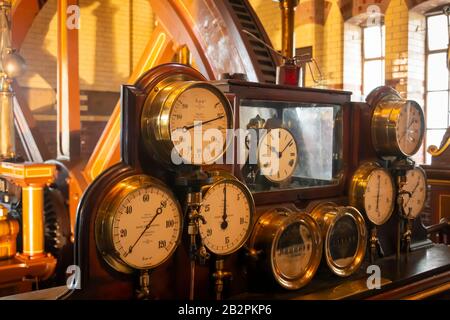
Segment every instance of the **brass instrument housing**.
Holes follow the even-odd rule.
[[[130,266],[120,258],[120,254],[115,250],[113,240],[113,226],[115,218],[115,214],[119,208],[120,203],[126,195],[140,189],[155,186],[171,195],[174,202],[178,207],[178,211],[181,213],[181,207],[172,192],[160,181],[147,175],[140,174],[127,177],[113,186],[101,201],[95,223],[95,239],[98,251],[106,262],[110,266],[117,271],[128,274],[133,273],[136,268]],[[154,268],[162,264],[168,260],[181,242],[181,236],[183,228],[183,219],[180,219],[180,227],[177,239],[176,244],[168,255],[166,259],[162,261],[157,265],[153,266]]]
[[[318,222],[321,227],[324,245],[324,256],[327,264],[331,271],[338,276],[345,277],[349,276],[359,269],[364,259],[367,243],[367,231],[364,218],[360,212],[355,207],[340,207],[331,202],[323,202],[312,209],[311,216]],[[358,235],[358,242],[356,251],[353,257],[352,262],[345,266],[337,264],[333,259],[330,248],[331,236],[333,229],[342,217],[350,217],[357,227]]]
[[[228,126],[227,130],[234,128],[233,121],[233,112],[230,103],[224,94],[212,84],[194,79],[183,74],[171,74],[162,76],[163,78],[154,87],[150,89],[143,108],[141,119],[141,132],[145,148],[149,156],[156,152],[158,160],[168,167],[172,167],[171,155],[172,151],[175,147],[171,139],[171,130],[169,121],[174,104],[182,93],[193,88],[203,88],[210,91],[216,95],[225,107]],[[222,152],[214,159],[216,160],[223,156],[228,147],[227,141],[225,141]]]
[[[301,212],[294,212],[286,208],[276,208],[261,215],[253,230],[249,244],[252,252],[257,252],[262,250],[265,258],[261,257],[259,261],[266,272],[273,275],[275,281],[285,289],[295,290],[305,286],[312,280],[320,264],[322,255],[322,240],[320,228],[316,221],[308,214]],[[280,271],[275,260],[276,249],[281,236],[288,226],[298,222],[305,226],[308,230],[313,241],[312,248],[312,253],[308,264],[303,273],[294,278],[287,277]]]
[[[395,186],[393,179],[389,172],[376,162],[370,161],[362,164],[356,171],[353,176],[350,184],[349,193],[349,204],[352,206],[357,208],[358,210],[366,212],[365,203],[365,198],[366,188],[372,174],[377,170],[382,170],[386,172],[389,176],[391,180],[392,185]],[[380,223],[376,225],[382,225],[388,221],[392,214],[394,210],[395,206],[395,201],[392,201],[389,215]],[[395,189],[393,189],[392,199],[395,199]],[[372,223],[376,224],[375,222],[371,221],[366,214],[367,219],[369,219]]]
[[[19,225],[18,221],[13,219],[9,219],[7,210],[4,206],[0,205],[0,260],[12,258],[16,253],[16,241],[19,230]]]
[[[371,128],[373,145],[378,155],[382,157],[404,156],[408,157],[413,155],[420,149],[423,139],[425,131],[425,126],[421,125],[420,139],[412,153],[407,153],[402,150],[396,134],[396,128],[402,108],[407,104],[412,104],[418,110],[423,124],[425,123],[422,108],[414,101],[401,99],[399,95],[389,94],[379,101],[376,106],[372,118]]]

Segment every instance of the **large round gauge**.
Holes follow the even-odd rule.
[[[349,192],[350,204],[356,207],[365,213],[370,222],[376,225],[382,225],[390,218],[393,212],[395,204],[395,186],[392,177],[388,171],[375,162],[366,162],[357,169],[352,179]]]
[[[274,128],[276,129],[271,129],[260,139],[258,150],[258,164],[262,175],[266,177],[270,181],[276,183],[280,183],[289,179],[295,171],[297,163],[298,155],[297,143],[294,137],[290,131],[284,128]]]
[[[375,109],[372,120],[372,137],[374,146],[378,154],[383,157],[398,156],[413,156],[420,148],[423,140],[425,129],[424,115],[421,107],[415,101],[395,100],[386,100],[380,102]]]
[[[157,153],[158,159],[167,164],[194,164],[198,165],[211,164],[218,160],[227,149],[227,129],[233,128],[233,118],[231,106],[224,94],[214,86],[205,82],[193,81],[166,81],[159,84],[148,96],[144,106],[141,121],[141,127],[144,143],[149,154]]]
[[[257,268],[255,275],[260,276],[260,272],[265,275],[271,274],[276,282],[284,288],[294,290],[302,287],[309,283],[316,272],[320,263],[322,252],[322,241],[320,228],[315,220],[305,213],[292,211],[286,208],[277,208],[264,213],[259,219],[252,233],[250,240],[250,247],[253,252],[263,252],[259,258]]]
[[[410,219],[415,219],[421,212],[425,204],[426,199],[427,185],[426,176],[424,171],[421,167],[417,167],[413,169],[406,172],[406,184],[403,186],[402,191],[406,191],[403,196],[403,211],[406,217]]]
[[[146,175],[135,175],[121,181],[112,188],[101,202],[100,207],[95,223],[95,237],[98,250],[108,264],[118,271],[130,274],[134,269],[152,269],[166,261],[173,253],[179,244],[182,230],[182,216],[179,204],[169,189],[164,186],[161,182]]]
[[[242,183],[235,179],[226,178],[218,181],[208,188],[204,195],[202,202],[201,214],[204,218],[206,223],[199,224],[200,234],[204,244],[212,253],[219,255],[228,255],[238,250],[248,238],[251,228],[255,207],[253,198],[249,190]]]
[[[311,216],[317,221],[321,227],[324,238],[324,256],[327,264],[331,271],[337,275],[343,277],[349,276],[355,272],[361,265],[363,261],[366,249],[367,241],[367,232],[364,219],[360,212],[354,207],[340,207],[333,203],[321,203],[314,208],[311,212]]]

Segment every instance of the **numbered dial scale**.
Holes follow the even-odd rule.
[[[227,148],[226,129],[233,129],[233,115],[231,106],[224,94],[214,86],[205,82],[197,81],[181,81],[177,78],[173,78],[169,77],[157,84],[147,97],[141,119],[141,130],[145,146],[150,155],[156,151],[161,161],[170,165],[183,163],[200,165],[213,163],[223,155]]]
[[[280,183],[289,179],[293,174],[297,165],[298,154],[297,143],[294,137],[290,131],[284,128],[274,128],[276,129],[271,129],[260,139],[258,150],[258,162],[261,174],[265,176],[270,181],[276,183]]]
[[[165,262],[173,253],[179,244],[182,230],[182,216],[179,203],[169,189],[160,181],[145,175],[135,175],[121,181],[112,188],[101,202],[98,214],[95,223],[95,237],[98,250],[108,264],[119,272],[130,273],[134,270],[152,269]]]
[[[238,250],[245,242],[248,238],[251,228],[255,207],[253,198],[247,187],[237,180],[232,178],[225,178],[219,180],[205,190],[202,202],[201,214],[205,219],[206,223],[200,223],[199,228],[201,237],[205,246],[213,253],[219,255],[228,255]]]
[[[374,146],[378,154],[383,157],[398,156],[412,156],[420,149],[423,139],[425,128],[424,114],[421,108],[416,102],[397,99],[391,100],[386,98],[379,103],[375,109],[372,120],[372,137]]]
[[[300,288],[309,283],[315,274],[320,264],[322,252],[322,241],[320,228],[316,221],[306,213],[296,212],[286,208],[276,208],[261,215],[252,233],[250,240],[250,247],[253,252],[263,252],[258,257],[258,262],[254,271],[255,276],[263,276],[272,275],[274,280],[280,285],[286,289],[295,290]]]
[[[413,169],[406,172],[406,184],[403,186],[402,191],[406,191],[403,196],[403,211],[406,217],[410,219],[414,219],[418,217],[422,210],[425,204],[426,198],[427,186],[427,182],[425,173],[423,169],[419,167]]]
[[[350,204],[363,211],[371,222],[376,225],[381,225],[388,221],[393,212],[395,204],[395,186],[392,177],[388,171],[375,162],[367,162],[360,166],[355,173],[351,182],[349,195],[350,199]]]

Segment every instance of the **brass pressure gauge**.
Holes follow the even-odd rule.
[[[408,219],[413,219],[417,218],[422,211],[425,204],[427,192],[427,181],[425,171],[421,167],[417,167],[413,169],[406,172],[406,182],[401,191],[403,191],[403,212]]]
[[[250,238],[250,247],[253,252],[263,251],[263,253],[258,262],[258,269],[263,271],[265,275],[270,274],[278,284],[287,289],[294,290],[302,287],[309,283],[315,274],[320,264],[322,253],[322,240],[319,225],[312,217],[305,213],[299,212],[294,212],[285,208],[277,208],[263,214],[259,219],[254,229]]]
[[[95,238],[98,250],[108,264],[117,271],[130,274],[134,270],[141,270],[152,269],[165,262],[174,252],[180,241],[182,230],[182,215],[179,203],[169,189],[160,181],[145,175],[134,175],[121,181],[114,186],[101,201],[98,214],[95,223]]]
[[[156,152],[158,160],[167,165],[190,164],[201,165],[213,163],[223,155],[228,145],[227,140],[227,129],[233,129],[233,114],[231,106],[224,94],[213,85],[203,81],[188,81],[180,75],[174,75],[170,74],[154,86],[153,90],[148,95],[144,105],[141,120],[141,131],[145,147],[148,153],[152,154]]]
[[[403,100],[399,98],[392,98],[392,96],[388,96],[377,104],[373,114],[371,127],[373,144],[380,157],[404,156],[408,157],[413,155],[421,148],[425,130],[425,126],[424,115],[421,107],[416,102]]]
[[[350,186],[349,196],[350,204],[365,213],[369,221],[376,225],[381,225],[387,222],[392,215],[395,205],[395,185],[390,173],[375,162],[366,162],[359,167],[353,176]]]
[[[318,222],[321,227],[324,243],[324,256],[327,264],[331,271],[337,275],[343,277],[349,276],[355,272],[361,265],[365,255],[367,240],[367,233],[364,219],[360,212],[354,207],[340,207],[333,203],[321,203],[312,210],[311,215]]]

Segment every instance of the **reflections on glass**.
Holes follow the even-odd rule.
[[[338,220],[337,220],[331,232],[329,240],[329,249],[330,255],[335,264],[339,267],[344,268],[348,266],[352,263],[358,247],[358,230],[355,221],[352,217],[348,216],[344,216]]]
[[[264,118],[266,126],[262,126],[269,134],[271,129],[282,128],[286,129],[291,133],[284,138],[284,133],[280,133],[279,146],[270,146],[263,149],[270,153],[275,153],[266,157],[259,156],[258,159],[271,159],[278,164],[269,170],[261,170],[262,166],[274,165],[267,160],[259,161],[255,164],[250,162],[251,157],[247,155],[247,162],[242,167],[242,175],[249,188],[254,192],[263,191],[271,191],[298,188],[306,188],[338,184],[341,176],[343,156],[342,145],[343,134],[342,123],[342,107],[338,105],[298,103],[269,101],[245,100],[241,102],[240,115],[240,122],[241,128],[247,128],[247,124],[256,118]],[[293,139],[297,146],[295,155],[295,148],[288,149],[289,153],[283,150],[283,146]],[[265,142],[264,135],[265,130],[259,136],[258,144]],[[296,157],[296,161],[284,161],[283,157]],[[271,176],[263,176],[266,171],[270,172]],[[253,150],[247,150],[247,153],[256,152]],[[294,170],[287,166],[294,166]],[[278,176],[279,180],[273,179]]]

